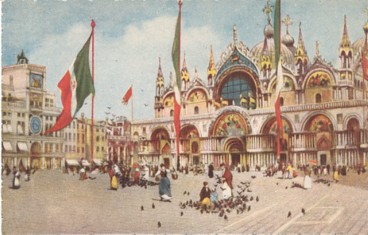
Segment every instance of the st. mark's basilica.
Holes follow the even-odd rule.
[[[211,47],[209,54],[209,62],[206,78],[200,78],[195,68],[187,68],[185,55],[182,62],[181,75],[181,124],[179,158],[176,153],[175,134],[173,121],[174,105],[174,92],[171,74],[167,77],[159,61],[156,82],[156,93],[154,99],[155,119],[132,122],[132,138],[135,142],[135,155],[141,160],[154,164],[163,163],[169,167],[188,166],[213,163],[216,168],[222,163],[254,167],[265,167],[278,161],[289,162],[298,165],[314,163],[320,165],[346,165],[367,164],[368,156],[368,101],[363,82],[361,51],[367,49],[368,22],[352,27],[362,27],[362,37],[352,42],[349,37],[346,17],[341,15],[341,24],[335,27],[341,27],[340,44],[331,46],[340,62],[338,67],[334,67],[323,58],[319,51],[318,41],[314,52],[306,51],[302,27],[299,23],[299,34],[296,41],[288,31],[291,20],[287,15],[283,21],[287,33],[282,36],[281,58],[284,84],[281,93],[281,114],[284,133],[281,139],[281,152],[279,157],[276,153],[276,135],[277,129],[274,105],[275,101],[276,77],[274,31],[271,18],[272,9],[267,5],[265,9],[268,18],[264,30],[264,38],[252,48],[242,41],[234,24],[232,41],[216,59]],[[195,70],[194,75],[188,72]]]
[[[187,68],[185,54],[181,64],[181,121],[179,156],[176,147],[176,135],[173,122],[174,102],[173,75],[165,73],[169,68],[163,68],[159,60],[157,75],[152,74],[152,85],[157,89],[152,100],[154,104],[154,118],[147,120],[135,120],[130,123],[127,118],[119,117],[112,124],[107,120],[96,121],[94,125],[86,118],[75,119],[67,128],[51,135],[43,135],[43,131],[53,125],[62,110],[55,105],[56,95],[46,90],[46,66],[29,63],[23,52],[18,57],[17,64],[2,67],[2,163],[11,166],[24,165],[49,169],[62,167],[64,161],[86,160],[93,161],[111,160],[115,162],[122,161],[127,163],[142,162],[153,165],[164,163],[167,167],[182,167],[213,163],[216,168],[222,163],[233,165],[266,167],[277,162],[290,162],[295,165],[311,164],[326,165],[368,165],[368,83],[363,79],[362,52],[368,53],[368,21],[359,25],[348,26],[348,19],[342,14],[340,23],[332,27],[341,27],[340,44],[329,46],[330,50],[336,51],[336,59],[340,62],[336,67],[325,60],[316,41],[315,51],[306,51],[303,27],[299,23],[299,34],[295,38],[287,31],[292,22],[288,15],[283,18],[285,33],[282,37],[281,52],[283,83],[280,100],[283,129],[283,137],[278,139],[275,112],[276,80],[274,29],[271,17],[272,11],[268,1],[264,11],[266,15],[263,36],[259,34],[260,42],[252,47],[242,40],[242,33],[238,32],[235,24],[232,29],[233,36],[221,54],[215,55],[211,47],[209,51],[207,74],[205,78],[200,77],[195,68]],[[361,37],[352,42],[349,36],[349,27],[362,28]],[[89,126],[93,126],[96,137],[92,138]],[[281,154],[276,151],[278,140],[281,144]]]

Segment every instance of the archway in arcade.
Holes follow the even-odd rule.
[[[276,153],[277,143],[277,138],[278,128],[277,124],[276,117],[272,117],[271,119],[266,122],[261,132],[263,134],[261,138],[262,138],[261,143],[266,146],[266,148],[270,147],[275,150],[275,154]],[[280,156],[280,160],[281,162],[285,162],[289,161],[290,156],[288,156],[288,152],[289,138],[290,138],[292,133],[293,133],[293,129],[291,124],[288,119],[282,118],[283,134],[280,138],[281,151]]]
[[[348,134],[348,138],[352,140],[351,145],[358,146],[360,146],[360,127],[359,122],[356,118],[352,118],[348,120],[347,127],[346,127]]]
[[[41,150],[41,144],[37,142],[33,142],[31,146],[31,167],[36,169],[40,169],[42,167]]]
[[[243,153],[244,149],[244,145],[242,141],[238,138],[231,138],[226,141],[224,146],[224,150],[229,153],[229,157],[230,162],[228,162],[232,167],[236,167],[240,162],[241,164],[241,153]]]
[[[153,149],[154,152],[161,152],[163,147],[168,143],[170,147],[170,136],[167,130],[163,128],[157,128],[151,135],[151,142]]]
[[[179,164],[180,166],[184,166],[192,164],[195,165],[199,165],[202,161],[200,157],[200,147],[199,134],[197,128],[193,125],[187,125],[183,127],[182,127],[180,131],[181,151],[179,160]]]
[[[322,114],[318,114],[311,117],[307,122],[304,130],[308,132],[315,133],[315,137],[316,137],[315,141],[316,145],[315,147],[317,151],[318,164],[323,165],[330,164],[331,160],[331,150],[333,146],[333,133],[334,129],[331,121],[328,117]]]
[[[152,151],[154,154],[158,154],[160,156],[159,159],[150,159],[152,163],[158,161],[162,163],[168,168],[172,165],[170,161],[171,157],[171,151],[170,136],[167,130],[163,128],[159,128],[155,130],[154,130],[151,135],[151,143]]]
[[[290,122],[284,118],[282,118],[283,134],[280,141],[281,143],[281,151],[287,151],[288,147],[288,142],[289,138],[293,131],[292,126]],[[277,124],[276,117],[273,117],[267,122],[263,128],[262,133],[265,134],[270,134],[275,136],[274,142],[275,141],[276,143],[276,136],[278,132],[277,130],[278,130]]]

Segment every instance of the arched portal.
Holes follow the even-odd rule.
[[[333,145],[333,126],[331,120],[326,116],[322,114],[317,114],[309,118],[309,119],[306,123],[304,130],[307,132],[313,133],[315,146],[314,147],[317,154],[318,165],[325,165],[329,164],[332,160],[331,156],[332,156],[331,152]]]
[[[31,146],[31,167],[36,169],[40,169],[42,167],[41,150],[41,144],[37,142],[33,142]]]
[[[152,162],[160,163],[164,163],[165,167],[170,168],[172,164],[171,159],[171,154],[172,150],[171,149],[170,136],[168,132],[165,128],[159,128],[155,130],[154,130],[151,135],[151,141],[149,142],[147,141],[143,147],[148,149],[148,150],[152,155]],[[149,147],[148,144],[152,144]]]
[[[348,121],[346,129],[347,127],[348,136],[351,141],[351,143],[350,144],[354,146],[359,146],[360,144],[360,127],[359,122],[356,118],[352,118]]]
[[[242,141],[238,138],[231,138],[227,140],[224,145],[224,150],[230,154],[231,165],[236,166],[241,162],[241,154],[244,150],[244,145]]]
[[[202,163],[203,163],[203,159],[201,158],[199,148],[200,150],[200,145],[199,134],[197,128],[193,125],[187,125],[183,127],[182,127],[180,132],[180,136],[181,148],[180,157],[178,163],[178,167],[189,165],[198,165]]]
[[[266,122],[262,130],[262,138],[261,140],[263,144],[262,146],[270,146],[269,142],[273,142],[272,146],[276,154],[277,143],[276,145],[277,139],[277,132],[278,134],[277,128],[278,130],[277,124],[276,117],[272,117],[271,119]],[[285,162],[290,161],[290,157],[288,155],[288,150],[289,140],[293,132],[293,129],[291,124],[287,119],[283,118],[282,117],[283,133],[282,131],[283,135],[280,138],[280,146],[281,150],[280,155],[280,160],[281,162]]]

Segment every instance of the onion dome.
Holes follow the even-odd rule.
[[[274,33],[274,29],[273,27],[270,23],[270,22],[265,26],[264,31],[264,36],[267,38],[273,38]]]
[[[264,29],[264,34],[265,38],[255,46],[251,49],[250,53],[254,58],[256,60],[259,67],[262,67],[262,58],[269,57],[269,59],[272,63],[272,68],[276,68],[273,62],[275,61],[275,52],[274,33],[274,29],[271,23],[271,19],[270,15],[272,11],[269,0],[267,0],[267,4],[263,10],[264,13],[267,14],[267,24]],[[283,43],[281,46],[281,57],[284,65],[290,68],[294,69],[294,53]],[[293,40],[287,39],[288,45],[293,44],[294,38],[290,38]],[[290,20],[289,18],[288,24],[290,24]]]
[[[270,56],[271,56],[272,61],[276,60],[275,59],[275,46],[273,37],[271,38],[266,38],[266,40],[258,43],[257,45],[252,48],[250,52],[253,57],[257,60],[260,61],[260,60],[265,53]],[[294,56],[293,54],[286,45],[282,44],[281,45],[281,57],[284,65],[288,67],[293,68],[294,66]],[[267,49],[265,52],[264,47],[266,43],[267,47]]]
[[[288,47],[293,47],[294,43],[294,38],[288,33],[282,37],[282,43],[286,45]]]

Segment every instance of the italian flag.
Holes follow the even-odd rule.
[[[179,158],[180,134],[180,122],[181,100],[181,87],[180,64],[180,41],[181,19],[181,0],[179,2],[179,12],[178,16],[175,30],[175,34],[172,49],[172,59],[175,71],[176,77],[176,79],[174,79],[174,126],[176,135],[176,139],[177,155]]]
[[[283,129],[281,113],[280,106],[280,93],[283,86],[283,80],[282,63],[280,58],[281,46],[281,0],[276,0],[275,4],[274,23],[274,33],[275,55],[275,65],[277,66],[276,71],[276,89],[275,96],[276,94],[275,108],[275,112],[277,127],[277,137],[276,135],[277,141],[276,139],[277,147],[277,156],[278,160],[280,157],[281,147],[280,138],[283,138]]]
[[[61,93],[61,99],[63,107],[63,111],[59,116],[55,124],[52,128],[45,131],[45,135],[52,132],[58,131],[64,128],[69,125],[69,124],[83,105],[85,100],[92,92],[93,96],[95,91],[89,64],[89,49],[92,32],[91,34],[81,50],[79,52],[73,63],[62,78],[58,84],[58,88],[60,89]]]
[[[276,89],[275,93],[276,97],[275,106],[275,112],[277,127],[277,157],[279,158],[281,150],[281,147],[280,138],[284,137],[283,136],[283,127],[281,114],[280,105],[280,93],[282,89],[284,81],[283,80],[283,76],[281,60],[279,60],[278,65],[277,72],[276,85]]]

